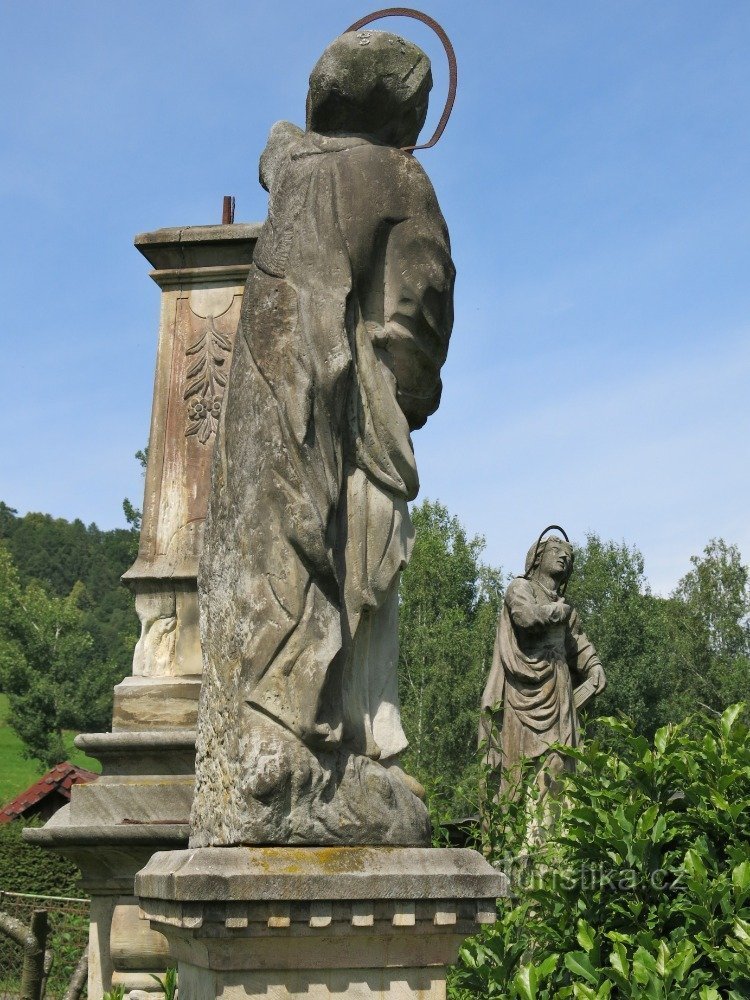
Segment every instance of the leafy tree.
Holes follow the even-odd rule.
[[[140,531],[142,523],[142,510],[135,507],[129,499],[125,498],[122,504],[124,514],[127,522],[131,527],[132,532],[137,536]],[[148,443],[144,449],[139,449],[134,456],[141,466],[144,477],[147,468],[149,449]]]
[[[72,522],[38,513],[30,513],[21,518],[6,504],[0,504],[0,537],[13,557],[21,585],[25,586],[33,580],[41,584],[49,594],[65,598],[78,581],[86,586],[79,596],[79,606],[84,616],[86,629],[93,639],[92,653],[98,660],[116,664],[120,679],[129,672],[132,661],[132,651],[138,635],[138,622],[131,593],[119,582],[123,572],[132,564],[137,551],[138,533],[127,529],[101,530],[94,524],[86,526],[79,520]]]
[[[736,547],[717,539],[709,543],[701,557],[691,557],[692,568],[668,599],[653,595],[645,578],[643,558],[637,548],[602,540],[591,533],[583,546],[577,546],[575,568],[569,590],[569,599],[580,611],[585,630],[598,649],[610,683],[604,694],[593,702],[590,710],[596,715],[620,713],[632,718],[637,732],[651,737],[659,726],[679,720],[703,707],[718,713],[737,700],[750,700],[750,589],[747,570]]]
[[[721,539],[712,539],[705,548],[702,557],[693,556],[690,561],[693,568],[681,579],[675,595],[683,600],[699,623],[706,637],[706,644],[713,655],[726,661],[739,657],[746,657],[750,646],[750,586],[748,569],[742,564],[739,549]]]
[[[658,726],[670,720],[664,717],[666,704],[673,685],[673,673],[668,653],[669,617],[668,602],[651,594],[644,572],[644,560],[637,548],[610,541],[603,541],[594,533],[587,535],[585,545],[576,547],[575,566],[567,597],[580,613],[584,628],[599,652],[608,678],[608,686],[603,695],[591,704],[597,715],[623,713],[632,719],[638,732],[652,735]]]
[[[750,701],[750,586],[748,568],[742,564],[739,549],[721,539],[712,539],[705,548],[701,557],[691,557],[692,568],[681,580],[673,597],[681,604],[681,665],[685,668],[695,700],[720,713],[729,704],[740,699]]]
[[[132,563],[137,553],[138,531],[133,529],[100,530],[95,524],[87,525],[33,512],[18,518],[16,510],[0,501],[0,688],[10,696],[12,726],[24,742],[28,755],[47,765],[63,759],[62,729],[88,730],[107,728],[111,719],[113,686],[130,672],[139,627],[132,596],[119,579]],[[138,453],[139,461],[145,461],[145,453]]]
[[[140,532],[142,521],[142,511],[134,506],[128,498],[124,498],[122,504],[123,511],[126,521],[134,532]]]
[[[107,725],[111,707],[111,687],[120,676],[116,666],[102,663],[96,656],[94,640],[86,627],[86,617],[82,607],[86,594],[84,584],[77,582],[66,597],[51,595],[41,584],[32,580],[24,587],[8,550],[0,542],[0,683],[9,697],[11,725],[23,742],[27,755],[50,767],[67,757],[62,736],[64,729],[102,728]]]
[[[400,593],[400,656],[399,677],[403,724],[411,745],[403,764],[430,789],[439,787],[453,791],[473,764],[476,747],[479,699],[491,659],[501,584],[501,574],[481,563],[484,540],[479,536],[469,539],[457,518],[450,515],[443,505],[426,500],[411,512],[417,535],[411,560],[402,577]]]
[[[6,538],[11,534],[16,521],[17,510],[11,507],[4,502],[0,500],[0,538]]]

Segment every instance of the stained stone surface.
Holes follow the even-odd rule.
[[[408,507],[419,486],[411,436],[437,408],[452,322],[453,269],[447,231],[431,183],[415,158],[398,147],[415,143],[426,113],[430,62],[421,50],[393,34],[367,31],[335,40],[311,74],[306,132],[286,122],[275,125],[260,163],[260,180],[270,193],[269,208],[247,279],[229,380],[220,413],[199,579],[201,641],[204,667],[198,725],[195,797],[191,821],[191,845],[272,844],[428,844],[429,822],[418,784],[397,766],[407,742],[401,725],[397,684],[399,574],[409,560],[413,536]]]
[[[228,842],[263,843],[269,840],[269,831],[273,831],[273,840],[283,844],[372,843],[422,844],[429,841],[431,826],[425,809],[408,788],[397,770],[385,768],[365,755],[328,751],[314,752],[292,733],[277,722],[245,705],[241,714],[245,724],[239,740],[239,756],[243,763],[239,796],[245,805],[242,827],[232,828],[233,813],[220,814],[214,827]],[[221,809],[223,789],[219,789],[216,799],[217,812]],[[201,835],[193,833],[192,846],[201,846]]]
[[[166,903],[184,904],[210,902],[245,903],[299,902],[309,904],[317,901],[342,902],[385,900],[398,901],[471,899],[475,903],[492,900],[491,913],[486,919],[493,922],[495,900],[508,892],[507,876],[492,868],[477,851],[457,848],[384,848],[238,847],[157,852],[137,876],[136,890],[141,898]]]

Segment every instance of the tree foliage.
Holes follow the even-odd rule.
[[[403,573],[400,592],[400,653],[399,676],[403,723],[410,745],[404,764],[428,789],[455,790],[474,763],[477,734],[478,704],[491,660],[497,612],[502,586],[501,574],[480,562],[485,540],[478,536],[469,539],[460,522],[443,505],[426,500],[411,511],[416,537],[411,561]]]
[[[575,569],[567,596],[579,610],[586,631],[598,649],[609,680],[607,691],[593,702],[592,711],[600,715],[620,713],[632,719],[637,732],[651,737],[658,727],[681,719],[703,707],[720,714],[730,703],[750,700],[750,593],[747,570],[736,547],[717,539],[709,543],[701,556],[691,557],[692,568],[669,598],[652,595],[645,576],[643,556],[635,547],[604,541],[592,533],[576,551]]]
[[[126,521],[130,526],[132,531],[135,533],[139,532],[142,524],[142,510],[138,508],[126,497],[123,501],[122,506]],[[144,449],[140,449],[135,452],[134,456],[141,466],[143,474],[145,477],[148,461],[149,445],[147,444]]]
[[[139,533],[132,529],[101,530],[94,523],[86,527],[80,519],[72,522],[45,514],[31,512],[20,518],[13,509],[0,501],[0,538],[13,558],[21,584],[25,586],[32,581],[40,583],[51,596],[66,597],[78,581],[85,586],[79,597],[79,606],[83,614],[85,627],[92,637],[94,655],[100,659],[116,663],[123,676],[130,670],[132,651],[139,629],[132,595],[119,579],[136,558]]]
[[[692,568],[680,581],[674,596],[681,609],[681,644],[682,664],[688,664],[688,676],[696,699],[714,711],[721,712],[728,703],[739,700],[750,702],[750,591],[748,568],[742,564],[738,548],[719,539],[712,539],[705,548],[701,557],[691,557]]]
[[[39,825],[38,817],[30,820],[15,820],[0,825],[0,886],[4,891],[43,895],[81,897],[81,873],[73,862],[39,846],[25,843],[22,838],[23,827]]]
[[[0,683],[9,697],[12,726],[23,742],[28,754],[49,767],[67,757],[62,735],[64,729],[106,725],[111,699],[110,690],[115,672],[96,660],[93,640],[85,625],[85,617],[80,605],[85,591],[83,584],[77,582],[66,597],[51,596],[40,583],[32,580],[24,588],[8,551],[0,543]]]
[[[586,632],[596,647],[607,674],[608,686],[604,694],[592,704],[598,714],[625,713],[635,721],[638,732],[653,732],[662,721],[654,711],[664,700],[669,689],[669,678],[665,675],[661,653],[663,627],[662,602],[651,595],[644,573],[644,559],[636,548],[610,541],[605,542],[591,533],[583,546],[577,546],[573,573],[567,595],[569,600],[578,610]]]
[[[134,557],[134,534],[126,530],[103,532],[93,524],[87,528],[79,521],[69,522],[41,514],[29,514],[20,519],[6,504],[0,504],[0,688],[10,696],[11,724],[24,743],[27,753],[48,767],[66,757],[61,732],[69,728],[81,730],[106,728],[110,722],[113,686],[129,672],[137,629],[132,597],[118,580]]]

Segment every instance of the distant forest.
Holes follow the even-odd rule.
[[[120,577],[133,563],[137,555],[139,532],[132,528],[103,531],[94,524],[86,525],[78,518],[72,522],[46,514],[30,513],[18,518],[16,511],[0,500],[0,538],[13,559],[22,587],[36,580],[58,597],[67,597],[76,583],[81,582],[84,588],[80,601],[86,628],[93,638],[92,653],[101,660],[116,664],[123,676],[130,672],[133,649],[139,630],[132,593],[120,582]]]

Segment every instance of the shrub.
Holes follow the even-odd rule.
[[[37,821],[14,820],[0,825],[0,891],[56,896],[81,897],[80,872],[72,862],[48,850],[22,842],[23,826],[42,825]]]
[[[608,718],[604,725],[618,736],[618,751],[612,754],[599,739],[582,748],[562,750],[577,760],[577,772],[566,779],[561,815],[538,850],[523,846],[534,797],[489,808],[489,828],[503,831],[484,847],[494,864],[509,871],[513,896],[499,904],[498,922],[467,942],[448,983],[452,1000],[480,997],[516,997],[531,1000],[624,998],[738,1000],[750,994],[750,747],[739,704],[727,710],[718,721],[695,717],[657,731],[652,742],[635,735],[630,724]]]

